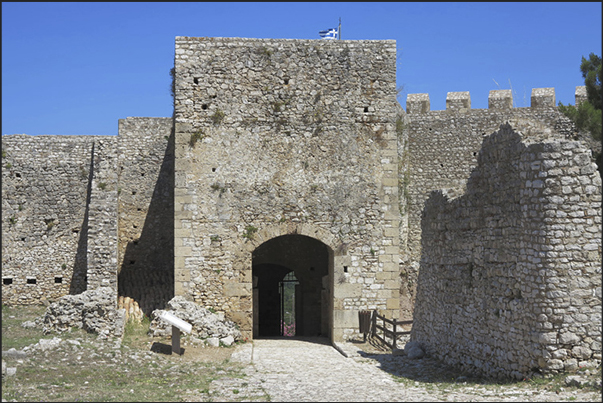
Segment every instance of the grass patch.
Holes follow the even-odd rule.
[[[124,328],[124,334],[122,344],[126,346],[138,348],[143,348],[148,344],[149,340],[148,333],[151,321],[150,318],[145,315],[140,322],[139,322],[134,319],[130,318],[126,324]]]
[[[194,147],[198,140],[199,141],[203,140],[204,137],[205,139],[205,134],[202,130],[198,130],[197,132],[191,134],[191,136],[189,141],[189,145],[191,148],[195,148]]]
[[[220,358],[215,361],[202,361],[191,355],[170,355],[151,352],[149,347],[155,339],[147,335],[150,319],[145,317],[140,323],[131,320],[126,326],[123,341],[120,346],[116,339],[98,340],[96,335],[75,329],[69,332],[44,336],[40,329],[26,329],[21,327],[22,322],[34,319],[44,313],[46,307],[9,307],[2,305],[2,349],[5,351],[12,347],[19,349],[38,342],[42,338],[60,337],[63,341],[58,347],[44,351],[31,352],[24,358],[3,357],[9,367],[17,367],[16,375],[2,378],[2,397],[3,401],[155,401],[182,401],[186,395],[202,396],[209,393],[211,380],[225,377],[240,378],[244,376],[241,365]],[[167,337],[164,343],[170,343]]]
[[[258,230],[257,228],[251,225],[247,225],[245,229],[245,234],[244,232],[243,237],[251,240],[254,239],[254,235]]]
[[[218,125],[222,122],[225,117],[225,113],[219,109],[217,109],[214,114],[210,116],[211,121],[216,125]]]
[[[5,351],[11,348],[21,349],[31,344],[37,343],[42,338],[52,338],[52,336],[45,336],[40,329],[28,329],[21,326],[23,322],[34,319],[41,316],[45,313],[46,307],[42,305],[30,306],[21,306],[15,307],[2,305],[2,350]]]

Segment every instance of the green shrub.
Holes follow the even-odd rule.
[[[210,118],[215,125],[219,125],[223,120],[225,116],[225,113],[219,109],[218,109]]]
[[[576,127],[580,130],[587,130],[595,140],[601,140],[602,120],[602,111],[597,109],[588,101],[584,101],[577,106],[569,105],[563,105],[560,101],[558,105],[561,112],[576,124]]]
[[[191,136],[189,141],[189,145],[192,149],[195,146],[196,142],[201,140],[205,137],[205,133],[201,130],[199,130],[196,132],[191,134]]]
[[[259,230],[257,228],[251,225],[247,225],[245,229],[245,234],[244,232],[243,237],[248,239],[252,239],[254,238],[254,234]]]

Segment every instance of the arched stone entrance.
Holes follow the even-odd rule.
[[[333,252],[329,246],[312,237],[296,234],[287,234],[270,239],[258,246],[252,253],[253,295],[253,338],[262,337],[292,335],[290,325],[294,323],[294,336],[320,336],[331,337],[332,309],[332,294]],[[289,331],[284,331],[283,322],[289,326]]]

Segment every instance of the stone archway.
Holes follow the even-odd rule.
[[[327,245],[312,237],[296,234],[289,234],[273,238],[259,245],[252,253],[253,297],[253,338],[284,335],[283,322],[289,325],[294,322],[294,336],[330,336],[331,291],[333,259],[333,254]],[[294,287],[286,281],[286,276],[295,280]],[[285,301],[284,295],[290,290]]]
[[[240,324],[242,332],[246,337],[253,338],[253,281],[252,256],[254,251],[264,243],[274,238],[289,235],[302,235],[313,239],[325,245],[328,253],[328,276],[322,280],[325,284],[325,302],[321,302],[321,326],[326,326],[327,331],[324,335],[332,341],[344,341],[344,331],[357,327],[357,311],[344,308],[343,300],[350,296],[359,297],[360,287],[355,288],[340,282],[351,263],[351,258],[348,254],[348,245],[342,243],[340,239],[329,231],[316,225],[308,223],[281,223],[261,228],[245,241],[234,258],[234,268],[244,274],[238,295],[248,296],[252,301],[243,301],[240,312],[231,312],[231,318]]]

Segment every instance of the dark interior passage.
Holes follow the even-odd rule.
[[[254,301],[254,337],[293,336],[329,336],[328,326],[329,320],[329,301],[328,294],[329,256],[328,247],[320,241],[301,235],[287,235],[272,239],[259,246],[253,253]]]

